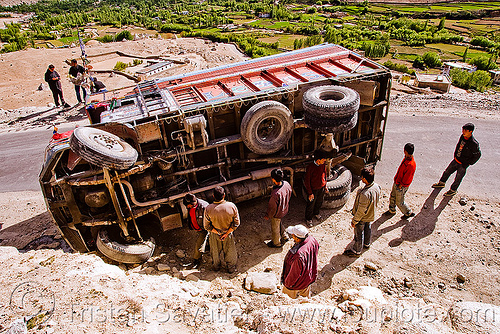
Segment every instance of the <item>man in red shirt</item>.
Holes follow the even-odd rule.
[[[201,264],[202,256],[202,252],[206,251],[208,244],[208,231],[204,229],[203,221],[206,207],[210,204],[209,203],[197,197],[193,194],[189,193],[184,196],[183,202],[188,210],[188,220],[190,228],[197,232],[197,237],[193,254],[193,268],[198,268]]]
[[[308,229],[304,225],[289,226],[285,231],[295,240],[295,245],[290,249],[285,258],[283,268],[281,280],[283,287],[283,292],[292,298],[296,298],[299,296],[310,298],[310,285],[315,282],[317,275],[317,256],[319,248],[319,244],[313,236],[309,235]]]
[[[403,219],[407,219],[413,217],[415,215],[405,202],[405,195],[413,179],[416,168],[416,164],[413,157],[414,149],[414,145],[411,143],[407,143],[404,147],[404,158],[400,165],[394,178],[394,182],[390,196],[389,210],[385,214],[393,216],[396,212],[396,206],[400,209],[403,214]]]
[[[316,150],[313,154],[313,161],[307,166],[304,181],[304,185],[307,195],[305,217],[306,223],[309,227],[312,226],[312,220],[313,216],[318,220],[322,219],[319,214],[321,206],[322,206],[327,183],[326,178],[326,153],[321,150]]]

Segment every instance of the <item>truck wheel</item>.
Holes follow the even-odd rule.
[[[327,198],[326,195],[323,204],[324,209],[325,208],[332,209],[339,209],[344,206],[347,202],[351,193],[349,189],[348,191],[347,191],[343,194]]]
[[[262,155],[275,153],[285,146],[292,134],[293,128],[293,119],[290,110],[282,104],[276,101],[263,101],[254,105],[247,111],[242,120],[241,125],[241,136],[246,146],[254,153]]]
[[[345,167],[341,165],[337,165],[334,169],[332,173],[332,178],[327,181],[327,188],[329,191],[329,195],[334,196],[340,195],[351,189],[352,179],[352,175],[350,171]]]
[[[354,115],[359,110],[360,102],[360,95],[354,90],[347,87],[327,85],[329,86],[319,86],[311,88],[304,93],[302,102],[304,110],[309,114],[318,116],[324,118],[343,118]]]
[[[342,132],[350,130],[356,126],[358,118],[358,113],[355,113],[351,118],[347,118],[341,119],[343,121],[337,120],[325,119],[321,118],[317,118],[306,114],[305,121],[308,127],[316,131],[323,133],[335,133]]]
[[[155,243],[153,237],[148,241],[142,242],[135,244],[126,244],[111,240],[111,239],[106,228],[101,228],[98,234],[96,242],[97,247],[101,253],[112,260],[122,263],[128,263],[132,264],[137,263],[142,263],[148,260],[153,254],[155,247]]]
[[[345,167],[339,164],[332,172],[333,176],[331,180],[327,181],[327,188],[330,192],[327,194],[325,194],[324,203],[323,207],[330,208],[338,208],[342,206],[346,203],[349,198],[351,192],[352,176],[351,172]]]
[[[70,140],[70,144],[71,150],[88,162],[97,166],[115,169],[126,169],[134,165],[138,157],[138,152],[129,144],[119,137],[108,132],[90,127],[79,127],[74,130]]]

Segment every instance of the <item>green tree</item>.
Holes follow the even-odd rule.
[[[463,62],[466,62],[467,58],[467,54],[468,52],[469,46],[467,46],[463,54]]]
[[[127,30],[124,30],[122,31],[116,35],[116,41],[121,41],[125,39],[128,40],[133,40],[133,37],[131,33]]]
[[[120,71],[124,71],[128,66],[128,64],[120,61],[119,61],[115,64],[114,69],[115,70]]]
[[[430,68],[433,68],[442,66],[442,62],[437,54],[433,52],[426,52],[422,57],[422,59],[426,66]]]
[[[440,20],[440,21],[438,25],[438,30],[442,30],[445,26],[445,22],[446,18],[444,15]]]

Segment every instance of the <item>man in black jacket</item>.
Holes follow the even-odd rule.
[[[69,74],[74,78],[77,79],[79,73],[83,76],[85,72],[85,68],[83,66],[79,65],[78,64],[76,59],[72,59],[71,62],[71,66],[69,70]],[[77,99],[79,103],[82,103],[82,99],[80,93],[80,88],[82,89],[83,93],[83,101],[85,101],[87,93],[84,87],[83,88],[80,84],[74,83],[75,90]],[[74,82],[78,82],[80,81],[76,81]]]
[[[462,180],[466,173],[466,169],[471,165],[475,164],[479,160],[481,153],[478,143],[472,134],[474,130],[474,124],[470,123],[466,123],[462,128],[462,135],[457,144],[454,154],[454,158],[442,174],[440,181],[432,185],[433,188],[443,188],[450,175],[456,171],[455,179],[449,190],[443,195],[447,196],[454,196],[457,192],[457,190]]]
[[[59,97],[64,108],[68,108],[71,106],[67,103],[66,103],[63,97],[62,87],[61,85],[60,78],[59,74],[55,71],[55,66],[51,64],[52,65],[49,65],[47,70],[45,74],[45,80],[48,84],[50,89],[52,92],[54,100],[56,107],[60,106],[59,101]]]

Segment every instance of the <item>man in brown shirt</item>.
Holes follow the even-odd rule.
[[[218,186],[213,190],[214,202],[209,204],[205,210],[204,223],[204,227],[209,233],[209,241],[211,249],[212,262],[214,271],[220,270],[222,259],[226,264],[228,273],[232,273],[236,272],[237,256],[234,237],[232,232],[239,226],[240,222],[238,209],[234,203],[226,201],[224,188]],[[221,252],[223,256],[221,259]]]

